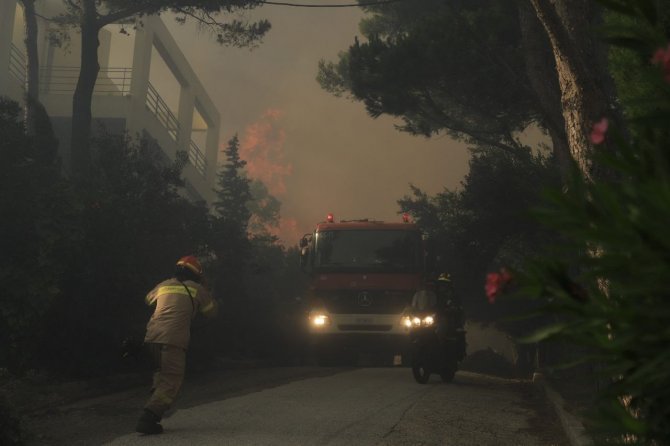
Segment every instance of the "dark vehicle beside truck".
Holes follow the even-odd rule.
[[[432,374],[439,374],[443,382],[451,382],[458,368],[458,363],[466,356],[466,345],[463,310],[459,299],[454,293],[448,273],[442,274],[437,280],[434,288],[420,291],[414,296],[408,314],[404,319],[404,323],[409,329],[411,344],[411,366],[414,379],[421,384],[425,384]]]

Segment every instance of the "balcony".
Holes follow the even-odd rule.
[[[46,70],[40,70],[40,95],[66,95],[71,96],[75,90],[79,74],[79,67],[51,66]],[[94,96],[119,96],[124,97],[130,95],[133,69],[128,67],[101,67],[94,89]],[[180,134],[180,122],[152,84],[148,83],[145,105],[147,110],[155,117],[173,141],[178,144]],[[12,44],[10,55],[10,74],[25,87],[27,78],[26,71],[26,56]],[[203,152],[193,140],[189,140],[187,148],[189,162],[201,176],[205,177],[207,169],[207,161]]]
[[[161,147],[167,159],[174,159],[178,151],[187,152],[188,158],[182,174],[187,184],[186,193],[196,199],[204,199],[211,203],[214,199],[221,121],[219,112],[184,55],[159,16],[145,16],[122,41],[115,38],[116,34],[111,28],[100,30],[99,62],[102,67],[94,88],[91,106],[94,119],[112,131],[146,136]],[[65,170],[67,166],[73,95],[79,76],[79,47],[74,39],[68,52],[55,46],[45,37],[49,24],[40,18],[38,24],[42,38],[38,42],[38,51],[42,56],[39,77],[40,99],[52,119],[52,123],[60,141]],[[15,3],[0,1],[0,66],[5,66],[6,70],[0,70],[0,93],[20,102],[24,98],[28,74],[20,30],[13,29],[20,23]]]

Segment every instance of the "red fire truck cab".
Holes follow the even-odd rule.
[[[307,296],[309,333],[310,341],[320,364],[354,363],[361,353],[372,353],[374,358],[394,358],[396,363],[407,349],[409,341],[408,330],[404,323],[403,317],[416,291],[425,286],[425,256],[421,231],[405,214],[402,222],[395,223],[367,220],[336,221],[330,213],[326,221],[318,224],[313,234],[306,234],[301,241],[301,265],[311,278]]]

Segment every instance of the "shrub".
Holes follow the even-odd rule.
[[[546,207],[537,212],[538,219],[561,234],[562,243],[546,256],[526,265],[525,271],[517,273],[522,293],[541,299],[545,304],[544,310],[556,318],[528,340],[535,341],[558,337],[585,347],[591,354],[580,359],[600,364],[606,384],[598,393],[598,405],[591,415],[593,430],[603,434],[607,443],[670,445],[670,295],[667,284],[670,273],[670,73],[670,51],[660,15],[651,1],[609,1],[602,2],[628,18],[624,24],[609,29],[609,39],[637,57],[620,59],[636,65],[629,69],[644,86],[628,92],[627,103],[645,104],[627,113],[627,131],[608,129],[606,120],[600,122],[591,136],[594,144],[600,143],[603,137],[614,141],[618,149],[616,153],[598,155],[596,160],[615,172],[614,179],[586,180],[576,173],[567,190],[552,192]],[[635,102],[629,94],[637,94]]]

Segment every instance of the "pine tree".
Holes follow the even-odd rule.
[[[243,172],[246,162],[239,157],[239,140],[236,134],[229,142],[224,152],[226,161],[218,173],[216,193],[216,199],[213,205],[214,214],[211,221],[212,233],[211,247],[216,259],[211,266],[213,292],[222,302],[222,316],[219,321],[217,338],[235,339],[234,341],[218,348],[230,349],[226,354],[244,350],[243,338],[236,339],[235,334],[239,334],[246,330],[243,323],[250,311],[245,282],[245,278],[251,255],[251,249],[248,232],[250,213],[247,206],[252,197],[250,190],[250,181]]]
[[[248,202],[252,199],[250,188],[250,181],[244,174],[243,170],[247,162],[242,160],[239,155],[239,140],[236,134],[229,142],[224,152],[226,157],[227,162],[218,175],[216,194],[217,198],[214,204],[214,210],[216,211],[218,218],[226,222],[228,227],[234,229],[237,234],[241,235],[246,234],[248,223],[251,215],[248,206]]]

